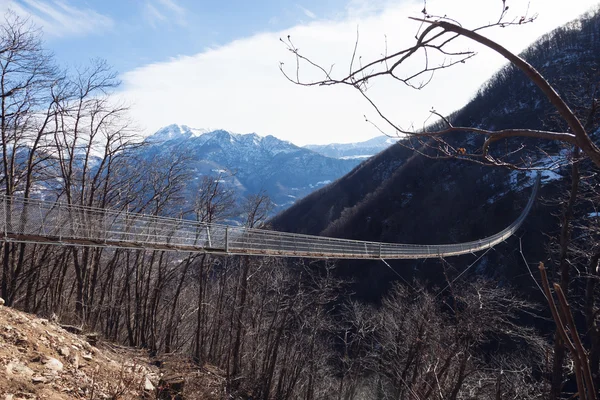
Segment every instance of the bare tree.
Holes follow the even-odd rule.
[[[127,108],[114,102],[110,94],[119,85],[115,74],[104,60],[93,60],[89,66],[80,70],[65,82],[64,94],[57,105],[58,111],[55,118],[57,127],[54,136],[54,147],[62,184],[56,197],[64,197],[68,204],[105,207],[112,205],[108,202],[116,167],[120,158],[126,156],[129,149],[136,144],[135,133],[131,128],[126,114]],[[73,248],[72,252],[77,284],[76,310],[82,321],[86,321],[90,314],[89,304],[93,303],[94,291],[97,285],[100,263],[104,248],[88,248],[81,250]]]
[[[4,15],[4,21],[0,26],[0,132],[2,140],[2,166],[5,194],[12,195],[17,188],[21,175],[20,166],[21,162],[20,157],[27,159],[26,146],[34,145],[32,150],[35,154],[42,138],[46,132],[43,125],[40,129],[35,129],[35,123],[54,100],[51,95],[51,89],[60,78],[50,56],[42,47],[40,32],[28,21],[10,11]]]
[[[533,138],[562,143],[578,147],[596,166],[600,166],[600,150],[592,140],[580,120],[557,91],[537,69],[523,58],[511,52],[500,44],[484,36],[481,31],[495,27],[507,27],[531,22],[536,18],[526,15],[509,20],[507,4],[502,0],[502,10],[497,21],[471,29],[465,28],[449,17],[430,15],[424,7],[422,18],[411,18],[420,25],[413,45],[406,48],[389,50],[382,56],[373,60],[359,61],[357,46],[350,62],[350,73],[335,74],[332,68],[323,67],[321,63],[304,55],[289,37],[282,41],[295,58],[295,72],[288,71],[280,63],[280,69],[290,81],[303,86],[345,85],[355,88],[373,107],[378,115],[399,138],[408,138],[402,144],[430,157],[467,159],[480,163],[532,169],[533,165],[525,160],[517,161],[512,157],[517,150],[513,148],[503,153],[491,151],[491,145],[499,141],[520,138]],[[431,110],[432,116],[439,118],[438,123],[420,131],[404,129],[393,121],[392,117],[384,114],[368,93],[368,86],[376,80],[387,78],[397,81],[413,89],[423,89],[431,80],[435,72],[465,62],[476,54],[472,51],[451,50],[451,46],[460,38],[465,38],[489,48],[507,59],[511,65],[521,71],[534,84],[549,101],[564,121],[569,130],[562,131],[549,131],[538,129],[524,129],[518,128],[495,130],[469,126],[454,126],[451,119]],[[443,138],[453,133],[473,133],[484,138],[479,149],[471,150],[458,146]],[[301,68],[309,68],[321,74],[321,78],[314,81],[303,81],[300,76]],[[421,56],[419,65],[425,65],[422,69],[403,71],[410,60]],[[442,56],[443,61],[435,62],[435,54]]]
[[[198,222],[210,223],[221,222],[235,214],[236,206],[236,200],[234,190],[225,186],[221,174],[214,176],[204,176],[198,189],[198,193],[194,203],[194,208],[193,212]],[[207,274],[205,270],[207,262],[208,255],[204,254],[198,264],[197,277],[198,286],[197,307],[197,315],[195,341],[194,357],[197,362],[201,362],[204,358],[204,354],[206,335],[202,335],[206,330],[207,315],[206,314],[206,305],[209,301],[206,297]]]
[[[196,221],[208,223],[221,222],[235,215],[236,209],[236,198],[234,190],[226,186],[222,174],[215,176],[208,175],[203,176],[200,184],[198,188],[197,195],[194,200],[193,209],[193,213]]]
[[[246,306],[246,301],[248,290],[248,278],[251,262],[248,256],[244,256],[241,261],[242,267],[242,274],[240,275],[239,290],[239,301],[236,322],[236,335],[232,351],[233,356],[232,367],[232,375],[235,377],[240,371],[242,338],[244,334],[243,329],[243,317]],[[263,191],[260,194],[248,196],[242,206],[242,213],[245,218],[245,226],[249,228],[254,228],[259,226],[265,222],[273,205],[269,197]]]
[[[0,127],[2,162],[0,170],[5,195],[12,195],[21,190],[27,198],[34,181],[38,176],[44,157],[39,151],[46,143],[45,138],[48,134],[47,123],[51,120],[54,100],[52,90],[60,79],[51,57],[42,47],[40,34],[28,21],[9,11],[4,17],[4,21],[0,26]],[[2,296],[9,306],[13,303],[17,285],[24,268],[24,257],[25,245],[3,243]]]
[[[343,356],[356,359],[354,382],[339,394],[340,398],[352,399],[355,392],[367,390],[371,397],[385,398],[446,399],[479,398],[498,399],[510,394],[516,398],[541,398],[541,386],[535,382],[526,382],[541,360],[548,346],[533,330],[520,326],[517,322],[519,313],[533,309],[533,305],[518,298],[508,290],[495,287],[488,283],[477,282],[453,288],[447,297],[437,298],[418,283],[412,288],[398,284],[384,297],[380,308],[368,315],[354,304],[346,316],[352,328],[347,331],[345,342],[353,345],[352,353]],[[505,343],[516,351],[488,349],[482,356],[482,348],[491,343]]]

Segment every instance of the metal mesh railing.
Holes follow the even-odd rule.
[[[476,252],[490,248],[510,237],[521,225],[531,209],[541,180],[538,176],[527,204],[519,217],[505,229],[487,238],[464,243],[431,245],[398,244],[341,239],[214,224],[88,207],[7,196],[1,197],[0,212],[1,235],[3,239],[9,241],[90,246],[100,246],[165,250],[200,251],[214,253],[265,255],[287,257],[389,259],[416,259],[451,256]]]

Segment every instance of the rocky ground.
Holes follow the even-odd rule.
[[[76,328],[64,326],[0,305],[0,400],[39,399],[142,399],[169,398],[218,400],[225,398],[225,382],[222,372],[211,366],[200,368],[177,356],[164,357],[159,360],[150,359],[145,352],[96,340],[96,336],[71,333],[65,329],[77,332]],[[179,396],[174,392],[181,390]]]

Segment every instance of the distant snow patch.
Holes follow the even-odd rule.
[[[366,159],[372,157],[372,155],[354,155],[352,156],[344,156],[338,158],[345,160],[358,159]]]
[[[537,170],[523,171],[511,171],[508,177],[508,185],[510,189],[506,191],[497,194],[488,199],[487,201],[490,205],[501,198],[509,192],[518,192],[530,187],[534,184],[538,173],[541,175],[541,183],[545,184],[562,179],[562,175],[556,172],[559,167],[568,164],[569,160],[569,151],[565,149],[560,152],[558,156],[552,157],[546,157],[541,159],[531,167]]]
[[[192,133],[191,137],[199,137],[207,133],[209,133],[213,131],[214,130],[209,129],[195,128],[188,128],[191,133]]]

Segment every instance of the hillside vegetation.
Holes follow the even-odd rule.
[[[503,168],[485,167],[468,161],[452,159],[436,160],[417,154],[401,142],[361,164],[344,177],[306,197],[271,221],[276,230],[397,243],[448,243],[475,240],[500,230],[510,223],[524,205],[535,174]],[[600,17],[593,13],[543,36],[521,55],[531,63],[551,82],[594,133],[600,121],[599,113],[590,113],[600,76],[594,73],[600,61],[598,56]],[[525,128],[536,129],[564,129],[564,125],[542,93],[515,67],[509,63],[490,79],[466,106],[449,116],[455,126],[472,126],[490,129]],[[532,139],[494,144],[503,152],[507,146],[517,148],[526,144],[528,153],[518,153],[518,159],[532,159],[536,168],[550,168],[542,173],[542,188],[540,198],[524,226],[523,238],[526,260],[544,260],[549,239],[558,233],[558,220],[551,216],[560,213],[559,196],[569,188],[570,165],[568,156],[572,149],[556,143]],[[483,259],[485,265],[493,265],[484,275],[539,291],[532,281],[525,283],[520,279],[523,261],[519,251],[519,240],[515,238]],[[364,285],[364,291],[380,286],[382,274],[393,280],[394,274],[377,262],[362,261],[348,263],[356,277],[368,272],[373,276]],[[468,150],[480,147],[483,139],[473,133],[456,133],[448,137],[450,143]],[[429,260],[418,268],[417,274],[430,280],[437,269]],[[396,261],[397,271],[403,275],[413,262]],[[472,261],[470,257],[452,260],[459,270]],[[586,177],[589,186],[595,185],[595,175]]]
[[[522,316],[521,325],[535,327],[553,342],[552,358],[547,359],[548,399],[563,398],[579,388],[579,397],[596,399],[600,380],[600,339],[597,326],[598,222],[598,165],[582,156],[580,148],[562,142],[532,138],[504,139],[493,143],[490,152],[492,160],[501,160],[516,169],[501,168],[466,160],[470,154],[481,154],[484,137],[466,130],[427,140],[408,138],[357,167],[352,173],[310,195],[272,220],[275,229],[369,240],[404,243],[448,243],[479,239],[505,227],[524,203],[524,196],[536,169],[542,173],[542,188],[540,198],[519,234],[491,251],[478,256],[464,256],[446,260],[417,262],[403,261],[392,262],[358,261],[340,262],[340,275],[355,280],[353,288],[362,301],[378,302],[394,281],[410,282],[415,279],[427,282],[434,294],[450,290],[456,280],[475,279],[493,280],[517,289],[520,295],[537,301],[544,309],[536,317]],[[600,14],[594,11],[545,35],[521,54],[560,94],[580,120],[589,138],[596,143],[600,119],[597,110]],[[493,130],[525,128],[569,133],[569,128],[537,86],[512,64],[508,64],[490,79],[466,106],[426,129],[431,132],[442,130],[449,125]],[[543,279],[535,265],[541,261],[540,271],[548,271],[557,291],[566,295],[559,301],[571,303],[574,317],[552,315],[557,327],[538,318],[549,318],[548,301],[550,292],[542,293]],[[572,348],[564,326],[566,320],[572,321],[567,331],[581,334],[582,348]],[[564,367],[570,361],[575,363],[575,373]],[[364,181],[369,176],[375,177],[372,183]]]

